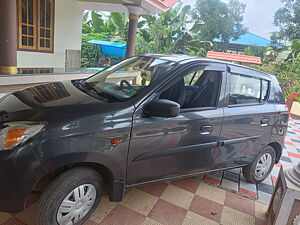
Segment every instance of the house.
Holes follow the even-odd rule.
[[[259,36],[255,34],[248,32],[239,37],[239,39],[235,40],[230,40],[229,43],[224,43],[219,39],[215,39],[214,42],[222,45],[226,45],[226,49],[229,51],[236,52],[242,52],[244,51],[246,47],[250,46],[267,47],[271,45],[271,41],[265,38]]]
[[[50,70],[53,68],[77,67],[79,65],[69,65],[73,61],[81,61],[76,59],[80,58],[82,23],[82,18],[83,10],[90,10],[114,12],[124,12],[129,14],[129,25],[127,49],[126,56],[133,56],[134,52],[136,36],[137,22],[140,14],[156,14],[167,10],[180,0],[0,0],[0,74],[13,74],[17,73],[17,67],[25,70],[29,68],[36,68],[38,72]]]

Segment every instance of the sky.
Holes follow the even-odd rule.
[[[245,27],[247,27],[249,32],[253,33],[266,38],[269,39],[270,37],[270,33],[277,30],[277,28],[273,26],[273,18],[274,14],[276,11],[278,9],[283,5],[280,0],[239,0],[242,2],[246,4],[247,5],[245,10],[244,19],[244,23]],[[183,3],[188,4],[194,5],[196,1],[197,0],[181,0]],[[221,0],[227,3],[230,0]]]

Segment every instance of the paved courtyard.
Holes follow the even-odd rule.
[[[119,203],[110,203],[107,196],[104,197],[99,207],[85,225],[189,225],[261,225],[266,224],[265,219],[268,204],[276,182],[280,166],[287,167],[291,167],[300,161],[300,120],[290,119],[288,133],[285,142],[286,149],[284,149],[280,162],[274,168],[270,176],[264,181],[257,185],[249,183],[244,179],[240,169],[235,169],[222,172],[216,172],[201,176],[166,182],[156,183],[128,189],[123,201]],[[16,214],[12,214],[0,213],[0,225],[35,225],[35,210],[40,193],[32,193],[29,199],[27,207],[23,212]]]
[[[289,123],[288,132],[285,141],[285,149],[283,149],[282,156],[279,163],[275,165],[275,166],[268,178],[262,182],[256,185],[246,181],[241,172],[241,169],[235,169],[222,172],[215,172],[205,175],[199,177],[204,180],[208,181],[228,190],[233,191],[251,198],[257,199],[257,201],[266,204],[268,204],[275,186],[275,185],[281,165],[285,168],[293,167],[295,165],[300,161],[300,120],[294,119],[290,119]]]
[[[162,182],[129,189],[124,199],[121,203],[110,203],[106,195],[97,210],[88,221],[85,225],[187,225],[265,225],[265,213],[267,209],[266,205],[256,201],[252,200],[200,181],[196,178],[189,178],[168,182]],[[28,206],[24,212],[12,215],[8,214],[0,213],[0,225],[35,225],[35,214],[36,202],[40,194],[32,194]]]

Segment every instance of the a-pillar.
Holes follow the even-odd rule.
[[[129,27],[128,32],[127,43],[126,56],[127,58],[135,55],[136,40],[137,32],[137,27],[140,14],[141,10],[141,8],[137,6],[130,5],[126,5],[127,9],[128,7],[129,17]]]
[[[0,74],[13,74],[17,73],[17,0],[0,0]]]

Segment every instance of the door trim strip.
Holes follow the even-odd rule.
[[[144,153],[139,155],[132,160],[133,161],[138,161],[148,159],[165,156],[173,154],[188,153],[196,151],[199,151],[199,148],[211,148],[219,146],[217,141],[215,142],[206,143],[202,144],[198,144],[189,146],[187,146],[172,148],[164,150],[149,152]]]
[[[234,144],[241,142],[246,141],[250,139],[250,140],[254,140],[262,136],[249,136],[251,137],[235,138],[237,139],[224,140],[220,141],[220,140],[218,141],[219,145],[217,146],[223,146],[227,145]]]

